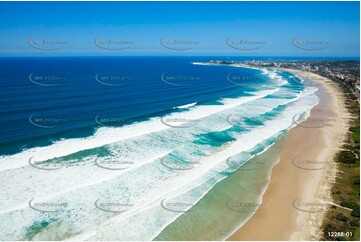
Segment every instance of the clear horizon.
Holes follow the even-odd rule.
[[[0,1],[0,180],[0,241],[205,241],[360,241],[360,0],[300,0],[188,1],[153,0],[146,2],[124,0]]]
[[[0,2],[0,25],[2,33],[0,39],[0,57],[38,56],[194,56],[295,57],[317,57],[360,58],[359,2],[196,2]],[[181,41],[185,43],[180,45],[174,41]]]

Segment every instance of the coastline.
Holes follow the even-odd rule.
[[[262,198],[263,209],[258,211],[241,227],[236,230],[227,240],[319,240],[323,234],[321,228],[326,212],[332,202],[330,191],[331,187],[335,180],[337,171],[337,165],[333,159],[345,138],[348,127],[348,116],[343,101],[343,95],[336,83],[316,74],[303,71],[287,69],[280,70],[287,71],[310,81],[319,87],[316,94],[319,98],[319,102],[312,110],[307,120],[290,130],[286,137],[286,144],[280,155],[280,161],[272,170],[272,175],[266,191]],[[296,158],[300,160],[309,161],[319,161],[318,165],[307,166],[298,166],[293,163]],[[315,125],[316,121],[325,121],[320,127]]]

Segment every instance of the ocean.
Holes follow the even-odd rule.
[[[288,130],[296,126],[295,117],[307,118],[310,110],[319,102],[316,95],[317,87],[303,84],[308,80],[302,80],[290,73],[270,68],[248,68],[235,65],[210,64],[206,62],[220,57],[44,57],[28,58],[0,58],[0,120],[2,128],[0,132],[0,230],[1,240],[61,240],[70,238],[96,240],[223,240],[252,216],[257,209],[261,209],[261,197],[268,183],[272,168],[277,162],[277,149]],[[267,149],[271,156],[264,154]]]

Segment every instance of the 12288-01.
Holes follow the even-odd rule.
[[[328,236],[331,237],[352,237],[353,235],[353,233],[351,232],[328,232]]]

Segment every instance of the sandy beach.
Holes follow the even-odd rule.
[[[280,155],[280,161],[273,169],[270,183],[262,199],[263,209],[256,212],[251,219],[228,238],[228,240],[318,240],[322,234],[320,227],[325,213],[332,202],[330,194],[330,189],[337,173],[337,164],[333,162],[333,158],[343,142],[348,129],[348,121],[349,117],[343,103],[344,99],[336,84],[325,78],[315,74],[303,71],[284,69],[310,81],[319,89],[316,93],[320,100],[319,104],[313,108],[310,115],[306,121],[298,123],[286,136],[286,144]]]

